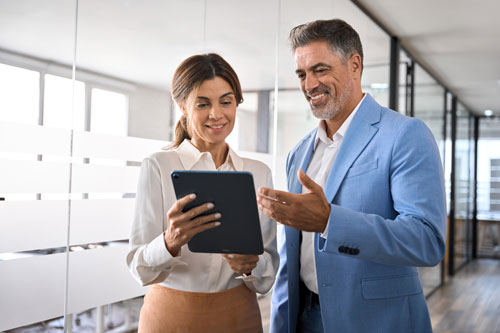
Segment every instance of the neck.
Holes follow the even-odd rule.
[[[202,140],[191,139],[190,142],[201,152],[209,152],[212,156],[216,168],[220,167],[226,160],[229,149],[227,144],[225,141],[218,143],[208,143]]]
[[[333,136],[338,130],[354,110],[359,103],[363,99],[363,94],[361,90],[357,91],[348,102],[333,118],[325,120],[326,130],[328,137],[332,138]]]

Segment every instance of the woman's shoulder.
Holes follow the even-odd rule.
[[[257,172],[261,174],[266,174],[266,175],[271,173],[271,170],[267,164],[262,161],[256,159],[245,157],[240,157],[243,161],[243,168],[245,171],[249,171],[253,173]]]
[[[151,153],[143,159],[142,165],[146,165],[154,166],[154,164],[157,168],[164,169],[170,167],[176,167],[178,168],[177,164],[181,163],[180,162],[177,151],[176,149],[165,149],[167,150],[162,150]]]

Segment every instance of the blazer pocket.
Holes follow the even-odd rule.
[[[378,159],[374,160],[376,161],[372,161],[360,164],[356,164],[351,167],[346,174],[345,178],[347,178],[357,176],[368,172],[374,170],[378,168]]]
[[[422,293],[422,289],[419,278],[417,273],[411,273],[411,274],[374,278],[361,279],[361,283],[363,298],[368,300],[375,299],[382,299],[406,296],[418,294]]]

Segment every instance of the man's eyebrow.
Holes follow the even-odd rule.
[[[321,62],[319,63],[318,63],[310,67],[310,70],[314,70],[318,68],[319,67],[324,67],[331,68],[331,66],[327,64]]]
[[[324,67],[331,68],[333,67],[329,65],[321,62],[318,63],[310,67],[309,66],[309,70],[313,71],[317,69],[319,67]],[[296,72],[294,73],[299,74],[303,73],[306,71],[303,69],[298,69],[294,71]]]

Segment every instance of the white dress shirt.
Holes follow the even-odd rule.
[[[264,163],[254,160],[240,157],[230,148],[225,162],[217,170],[210,152],[201,152],[186,139],[175,149],[157,152],[144,159],[141,168],[136,200],[136,209],[129,242],[130,248],[127,257],[127,263],[134,278],[143,285],[159,284],[173,289],[192,292],[218,292],[238,286],[244,283],[252,290],[264,294],[272,287],[279,264],[279,257],[276,247],[276,223],[259,211],[264,250],[250,276],[240,277],[232,270],[221,254],[192,253],[186,245],[182,247],[178,256],[172,257],[165,245],[163,233],[168,227],[167,212],[176,201],[176,199],[170,175],[173,170],[249,171],[253,174],[256,191],[259,186],[272,187],[271,171]]]
[[[324,189],[331,169],[346,132],[352,120],[364,99],[364,95],[362,99],[330,140],[327,134],[325,121],[321,119],[315,140],[315,145],[311,160],[307,169],[306,174]],[[309,290],[318,294],[318,286],[315,262],[314,239],[314,233],[302,231],[302,239],[300,257],[300,277]],[[321,237],[327,238],[329,221]],[[302,193],[308,193],[307,189],[303,187]]]

